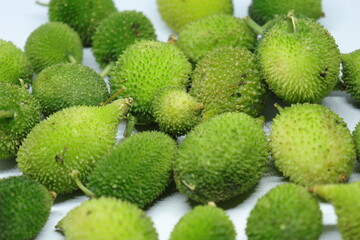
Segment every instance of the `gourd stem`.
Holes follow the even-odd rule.
[[[135,126],[137,122],[137,120],[133,115],[129,114],[128,114],[127,118],[127,122],[125,130],[123,135],[124,135],[125,138],[130,137]]]
[[[49,7],[49,3],[46,3],[39,1],[34,2],[38,5],[46,7]]]
[[[264,31],[264,28],[259,25],[253,20],[249,17],[247,16],[246,15],[243,19],[248,26],[250,28],[256,33],[260,35],[262,35]]]
[[[101,104],[101,106],[103,106],[107,104],[117,97],[120,93],[126,89],[127,88],[123,87],[120,89],[106,100],[106,101]]]
[[[109,73],[114,66],[115,64],[115,62],[111,61],[113,62],[111,62],[104,68],[100,74],[101,78],[105,78]]]
[[[74,169],[71,173],[71,176],[76,184],[79,188],[80,189],[90,198],[95,198],[95,194],[90,190],[84,186],[78,177],[79,171],[75,170]]]
[[[296,19],[294,15],[294,11],[289,11],[287,15],[288,24],[289,28],[289,32],[295,33],[296,31]]]
[[[77,63],[77,62],[74,56],[70,54],[66,57],[68,57],[68,61],[71,63]]]

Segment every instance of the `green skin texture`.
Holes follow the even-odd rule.
[[[261,69],[266,82],[271,90],[279,97],[289,103],[308,102],[318,102],[330,92],[338,81],[340,68],[340,53],[334,39],[327,30],[314,20],[301,18],[295,19],[295,31],[294,33],[290,19],[276,22],[272,28],[264,34],[257,49]]]
[[[313,188],[313,192],[318,196],[324,199],[330,203],[334,206],[337,217],[337,226],[341,234],[343,240],[353,240],[360,239],[360,217],[359,213],[360,209],[360,204],[359,200],[360,196],[360,182],[354,182],[347,184],[338,184],[318,185]]]
[[[128,47],[120,57],[110,73],[110,81],[111,91],[113,94],[123,87],[127,88],[119,94],[119,97],[131,97],[134,101],[131,108],[131,113],[141,122],[154,122],[152,114],[153,110],[153,100],[157,91],[165,87],[171,86],[180,87],[185,87],[189,80],[189,75],[192,71],[192,67],[182,51],[172,44],[147,40],[142,40]]]
[[[190,95],[194,96],[196,100],[204,104],[203,119],[206,119],[218,114],[226,112],[239,111],[244,112],[254,117],[259,116],[264,106],[265,95],[267,91],[265,83],[261,77],[255,54],[245,48],[228,46],[216,49],[207,54],[197,65],[192,76],[192,83],[190,91]]]
[[[226,14],[233,15],[233,4],[231,0],[173,0],[157,0],[157,4],[158,10],[162,18],[172,30],[179,33],[184,26],[193,21],[204,17],[216,14]]]
[[[212,240],[235,240],[236,233],[234,226],[232,222],[226,214],[223,209],[212,206],[198,206],[193,209],[184,215],[180,220],[175,226],[170,236],[169,240],[197,240],[201,239]]]
[[[246,233],[249,240],[286,240],[290,239],[295,240],[318,240],[322,232],[322,214],[320,210],[319,204],[315,198],[304,188],[295,184],[289,183],[284,183],[272,189],[257,201],[256,205],[252,210],[247,220]]]
[[[70,175],[73,170],[79,171],[79,179],[84,182],[92,170],[96,162],[102,158],[115,144],[118,124],[127,112],[129,107],[125,99],[120,99],[108,105],[100,107],[88,106],[76,106],[62,110],[51,115],[33,128],[24,141],[18,152],[17,159],[19,169],[25,174],[45,185],[50,190],[60,194],[71,192],[78,188]]]
[[[336,114],[329,109],[321,105],[307,103],[303,104],[295,104],[290,107],[285,108],[273,119],[272,128],[269,135],[270,141],[270,147],[275,164],[280,171],[293,182],[301,185],[308,186],[316,184],[321,184],[345,182],[351,174],[353,170],[356,156],[354,143],[351,134],[344,121]]]
[[[49,115],[64,108],[78,105],[91,106],[98,106],[109,98],[108,90],[105,81],[101,78],[99,74],[92,69],[83,65],[74,63],[63,63],[50,66],[39,73],[33,83],[33,94],[39,101],[42,107],[42,111],[45,115]]]
[[[351,94],[352,97],[358,101],[360,101],[360,49],[347,54],[343,54],[341,55],[342,67],[342,79],[345,86],[345,91]]]
[[[14,158],[19,147],[23,139],[40,120],[41,115],[39,102],[25,89],[18,86],[6,83],[0,83],[0,159]],[[12,113],[13,117],[4,117],[2,113],[7,112],[7,111]]]
[[[354,131],[352,133],[356,149],[357,156],[358,162],[360,159],[360,122],[358,122],[355,127]]]
[[[46,223],[48,219],[53,201],[53,197],[47,189],[42,185],[34,181],[27,176],[21,175],[23,176],[16,176],[3,179],[0,180],[0,230],[0,239],[13,240],[33,239],[40,231]]]
[[[114,0],[51,0],[49,4],[49,9],[48,13],[50,22],[56,21],[66,23],[78,33],[85,48],[91,46],[91,39],[96,29],[100,22],[111,14],[117,11],[113,1]]]
[[[56,227],[64,231],[67,240],[101,240],[105,239],[120,240],[127,240],[131,239],[142,240],[158,240],[158,235],[151,219],[140,209],[133,204],[113,198],[108,198],[102,197],[98,199],[93,199],[84,202],[79,206],[73,209],[60,221]]]
[[[25,44],[25,53],[30,61],[33,68],[36,73],[52,65],[60,63],[66,63],[70,62],[69,55],[73,57],[77,63],[82,63],[83,48],[78,34],[66,24],[58,22],[50,22],[40,26],[31,33]]]
[[[245,113],[225,113],[209,119],[198,125],[191,131],[187,135],[180,146],[178,155],[175,162],[174,169],[174,176],[177,188],[181,193],[198,202],[204,203],[224,201],[243,193],[255,185],[263,174],[265,166],[268,161],[268,145],[266,137],[259,122]]]
[[[160,90],[156,95],[154,99],[153,106],[153,114],[155,118],[155,122],[159,123],[160,130],[165,132],[172,136],[181,136],[185,134],[189,131],[196,125],[199,123],[201,111],[204,105],[195,100],[195,98],[188,94],[185,89],[181,88],[168,87]]]
[[[151,21],[142,12],[134,11],[123,11],[114,13],[100,22],[92,38],[92,50],[97,61],[103,68],[111,62],[115,62],[127,47],[135,42],[135,41],[143,39],[150,40],[156,40],[155,30]]]
[[[30,83],[33,71],[32,70],[31,65],[24,52],[12,43],[13,42],[2,40],[0,38],[0,83],[8,83],[20,85],[20,79],[24,81],[24,83]]]
[[[90,177],[87,186],[97,197],[103,196],[114,197],[133,203],[142,208],[151,203],[163,192],[169,183],[172,171],[172,167],[175,156],[177,152],[177,144],[173,139],[164,133],[146,131],[131,136],[122,141],[100,162],[97,165]]]
[[[208,16],[188,24],[179,33],[176,45],[182,50],[183,50],[192,63],[196,63],[210,51],[223,46],[236,46],[245,47],[249,49],[254,49],[256,41],[256,35],[247,25],[242,19],[233,16],[222,14],[215,14],[217,15]]]
[[[291,0],[293,1],[285,0],[274,0],[270,1],[266,0],[252,0],[252,3],[248,9],[248,13],[251,18],[259,24],[262,25],[272,19],[277,15],[287,14],[290,10],[294,10],[297,15],[298,13],[310,18],[317,19],[323,16],[324,14],[322,11],[321,0]]]

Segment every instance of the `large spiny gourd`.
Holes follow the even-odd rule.
[[[127,112],[129,105],[128,99],[120,99],[110,104],[101,107],[89,106],[77,106],[64,109],[53,114],[33,128],[24,141],[18,152],[17,159],[19,169],[25,174],[45,185],[49,190],[54,191],[60,194],[70,192],[77,188],[75,183],[70,175],[73,170],[79,171],[79,177],[81,181],[84,181],[93,169],[95,163],[106,154],[115,143],[118,124]]]

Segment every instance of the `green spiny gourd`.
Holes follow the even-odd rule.
[[[337,45],[334,39],[326,29],[314,20],[307,18],[295,18],[291,12],[288,17],[282,21],[278,21],[265,33],[261,39],[257,49],[259,57],[259,61],[263,76],[270,89],[279,97],[290,103],[307,102],[318,102],[330,92],[338,81],[340,68],[340,53]]]
[[[160,90],[156,95],[154,99],[153,106],[153,114],[155,118],[155,122],[159,124],[161,130],[173,136],[180,136],[185,134],[198,124],[200,119],[200,115],[203,108],[203,104],[196,101],[195,98],[188,94],[184,88],[168,87]]]
[[[162,88],[169,86],[181,87],[185,87],[189,80],[189,75],[192,71],[192,67],[182,51],[172,44],[148,40],[142,40],[128,47],[120,57],[113,68],[110,74],[111,78],[110,77],[111,92],[114,93],[125,86],[125,90],[121,92],[120,97],[130,97],[134,99],[131,109],[131,111],[140,121],[149,122],[153,121],[152,113],[153,109],[152,103],[156,92]]]
[[[25,53],[30,61],[33,68],[36,73],[50,66],[58,63],[75,62],[80,63],[82,62],[83,48],[79,36],[72,28],[65,24],[60,22],[49,22],[40,26],[31,33],[25,43]]]
[[[156,40],[156,35],[154,27],[150,19],[141,12],[137,11],[121,11],[112,14],[100,22],[92,38],[92,50],[97,62],[103,67],[104,67],[112,62],[115,62],[125,49],[136,41],[141,39]]]
[[[360,215],[358,214],[360,210],[360,203],[358,200],[360,197],[360,182],[355,182],[347,184],[336,184],[316,185],[309,190],[334,206],[337,217],[337,226],[341,234],[343,240],[351,240],[360,239]]]
[[[205,121],[198,125],[191,131],[187,135],[181,144],[179,150],[174,167],[174,176],[177,187],[181,193],[196,201],[204,203],[224,201],[236,196],[248,190],[258,182],[264,171],[268,160],[268,145],[267,140],[260,123],[255,119],[245,113],[237,112],[219,114]]]
[[[347,127],[346,123],[336,114],[326,107],[316,104],[305,103],[303,104],[293,104],[292,106],[280,109],[280,113],[273,119],[272,128],[270,132],[270,148],[275,164],[282,173],[292,181],[298,184],[307,186],[315,184],[320,184],[345,182],[353,171],[356,156],[355,151],[355,146],[350,131]]]
[[[15,176],[6,178],[0,180],[0,239],[5,240],[16,240],[33,239],[41,230],[47,221],[49,216],[54,197],[45,187],[27,176],[21,175],[23,176]]]
[[[66,239],[77,240],[101,240],[105,239],[122,240],[134,239],[139,240],[158,240],[158,235],[153,225],[151,218],[147,216],[145,212],[138,208],[134,204],[114,198],[108,198],[102,197],[97,199],[92,199],[84,202],[79,206],[71,210],[56,226],[56,227],[64,232]]]
[[[42,111],[45,115],[49,115],[64,108],[78,105],[93,106],[98,106],[109,98],[108,90],[105,81],[100,76],[100,75],[90,68],[76,63],[59,63],[51,66],[43,70],[38,74],[33,82],[33,94],[39,101],[42,107]]]
[[[12,42],[3,40],[0,39],[0,83],[5,83],[3,82],[20,85],[22,79],[26,83],[30,83],[33,71],[31,65],[24,52],[16,46]]]
[[[358,101],[360,101],[360,49],[346,54],[341,54],[342,70],[343,76],[342,74],[342,79],[345,86],[345,91],[351,94],[352,97]]]
[[[317,19],[325,15],[322,11],[321,0],[291,0],[293,1],[285,0],[274,0],[270,1],[264,0],[252,0],[252,2],[248,9],[249,15],[252,19],[256,21],[257,23],[262,25],[266,23],[277,15],[287,14],[289,10],[294,10],[294,11],[303,15],[310,18]]]
[[[249,49],[254,49],[256,40],[256,35],[247,25],[244,20],[230,15],[222,14],[216,14],[194,21],[183,27],[179,33],[176,45],[183,50],[189,59],[194,63],[198,62],[203,57],[210,51],[223,46],[238,46],[245,47]]]
[[[182,27],[195,20],[208,16],[221,13],[226,14],[233,15],[233,4],[231,0],[207,0],[206,2],[199,0],[189,0],[185,1],[181,0],[157,0],[157,4],[158,10],[162,18],[167,24],[171,28],[176,32],[180,31]]]
[[[19,149],[17,156],[18,167],[22,172],[43,184],[50,190],[60,194],[70,192],[77,188],[70,174],[74,170],[78,170],[80,181],[85,181],[92,170],[96,162],[100,159],[115,145],[117,129],[118,124],[127,112],[129,108],[129,99],[120,99],[104,106],[76,106],[64,109],[53,114],[43,121],[36,125],[33,129],[27,136]]]
[[[210,52],[201,60],[197,64],[192,77],[192,83],[190,93],[198,101],[204,104],[204,108],[202,114],[204,119],[226,112],[239,111],[244,112],[254,117],[259,116],[263,108],[265,99],[266,89],[265,83],[261,77],[255,54],[242,47],[225,46],[214,50]]]
[[[236,233],[235,228],[232,222],[226,214],[226,213],[223,209],[213,206],[208,205],[206,206],[197,206],[184,215],[175,226],[173,230],[169,239],[172,240],[198,240],[202,239],[221,240],[235,240]]]
[[[0,83],[0,159],[10,158],[14,158],[19,147],[23,139],[40,120],[41,115],[39,102],[25,89],[16,85],[5,83]]]
[[[48,13],[50,21],[54,21],[63,22],[67,24],[77,32],[80,36],[82,42],[85,47],[91,46],[91,39],[97,27],[100,22],[111,14],[117,11],[113,0],[75,0],[77,1],[69,0],[51,0],[49,4],[49,9]]]
[[[315,198],[304,188],[295,184],[289,183],[285,183],[273,188],[258,200],[251,212],[247,220],[246,233],[249,240],[286,240],[290,239],[297,240],[318,240],[322,232],[322,213],[320,210],[319,204]]]
[[[177,149],[177,144],[173,139],[164,133],[153,131],[145,131],[133,135],[121,141],[102,161],[98,163],[91,175],[89,177],[89,181],[87,187],[93,192],[96,197],[104,196],[117,198],[128,201],[142,208],[151,203],[163,192],[170,181],[173,163]]]

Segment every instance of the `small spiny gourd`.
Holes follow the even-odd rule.
[[[177,144],[173,139],[164,133],[153,131],[145,131],[133,135],[123,140],[108,154],[99,162],[89,177],[89,181],[87,187],[93,192],[96,197],[104,196],[109,197],[115,197],[136,204],[138,207],[143,208],[154,201],[165,189],[169,183],[172,175],[172,168],[174,159],[177,152]]]
[[[138,121],[147,123],[154,121],[153,113],[153,100],[157,91],[165,87],[171,86],[178,87],[185,87],[189,80],[189,75],[192,70],[191,65],[182,51],[172,44],[148,40],[142,40],[128,47],[120,57],[113,68],[110,73],[110,80],[111,92],[116,93],[119,89],[126,88],[119,95],[119,97],[131,97],[134,101],[131,108],[131,113],[137,117]]]
[[[78,105],[89,106],[98,106],[109,98],[108,90],[105,82],[100,75],[90,68],[76,63],[59,63],[51,66],[43,70],[38,74],[33,82],[33,94],[39,101],[42,107],[42,111],[45,115],[49,115],[64,108]]]
[[[341,54],[342,70],[343,75],[342,76],[343,83],[345,87],[345,91],[351,94],[352,97],[358,101],[360,101],[360,49],[346,54]]]
[[[266,163],[268,162],[268,145],[267,140],[260,123],[255,119],[245,113],[237,112],[225,113],[213,117],[199,124],[191,131],[187,135],[180,145],[179,150],[174,166],[174,176],[177,188],[181,193],[198,202],[204,203],[225,201],[247,191],[257,183],[264,172]]]
[[[158,10],[162,18],[173,31],[178,32],[186,25],[195,20],[208,16],[221,13],[226,14],[233,15],[233,4],[231,0],[207,0],[205,4],[202,0],[189,0],[185,1],[181,0],[157,0],[157,4]]]
[[[249,49],[254,49],[256,40],[256,35],[247,25],[244,20],[230,15],[220,14],[215,14],[192,22],[187,25],[179,32],[176,44],[181,50],[183,50],[192,63],[196,63],[209,52],[217,48],[225,46],[234,46],[245,47]]]
[[[60,22],[50,22],[42,25],[35,29],[28,37],[25,44],[25,52],[35,72],[37,73],[46,68],[54,64],[72,62],[81,63],[83,54],[83,48],[78,34],[69,26]]]
[[[308,186],[316,184],[337,183],[345,182],[353,171],[356,156],[355,151],[355,145],[350,132],[345,122],[336,114],[326,107],[316,104],[305,103],[303,104],[295,104],[280,110],[280,113],[273,119],[272,126],[269,137],[270,141],[270,147],[274,163],[281,172],[292,181],[298,184]]]
[[[304,188],[292,183],[284,183],[272,189],[259,199],[254,207],[251,211],[247,220],[246,233],[249,240],[286,240],[290,239],[297,240],[318,240],[322,232],[322,215],[318,201]]]
[[[30,83],[33,71],[31,65],[24,52],[15,45],[14,43],[0,39],[0,83],[8,83],[20,85],[22,79],[26,83]]]
[[[33,180],[27,176],[21,175],[23,176],[14,176],[3,179],[0,180],[0,239],[5,240],[15,240],[34,239],[36,236],[44,226],[47,221],[50,214],[50,210],[54,199],[54,193],[52,194],[41,184]]]
[[[113,0],[51,0],[49,4],[49,9],[48,13],[50,22],[56,21],[66,23],[78,33],[84,46],[87,47],[91,46],[91,39],[97,27],[100,22],[111,14],[117,11]]]
[[[40,120],[41,115],[39,102],[25,89],[16,85],[5,83],[0,83],[0,159],[10,158],[14,158],[22,141],[31,130]]]
[[[141,39],[152,40],[156,40],[156,35],[154,27],[150,19],[141,12],[135,11],[121,11],[112,14],[100,22],[92,38],[92,50],[97,62],[103,67],[117,60],[118,58],[128,46]]]
[[[97,199],[92,199],[84,202],[79,206],[71,210],[56,226],[56,227],[64,232],[66,239],[77,240],[102,240],[106,239],[119,240],[127,240],[131,239],[135,240],[156,240],[159,238],[151,218],[147,216],[145,212],[138,208],[134,204],[114,198],[108,198],[102,197]]]

